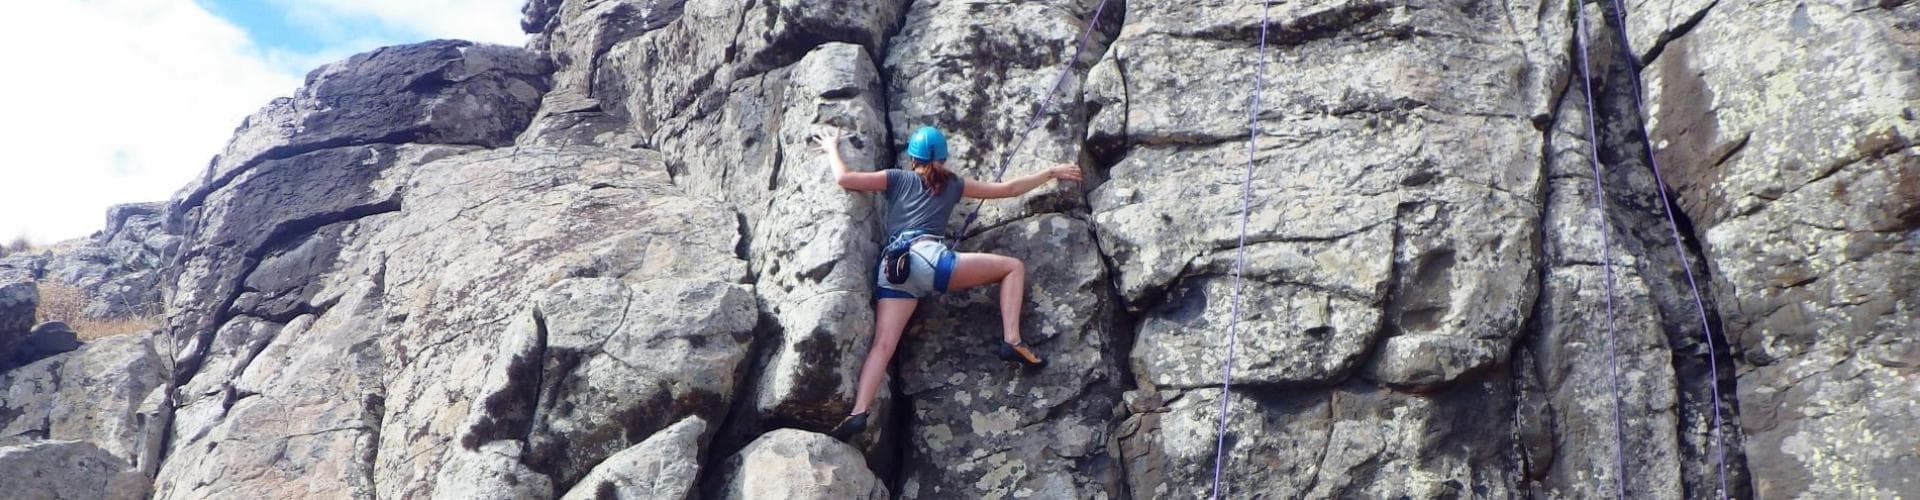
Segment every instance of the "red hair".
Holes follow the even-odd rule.
[[[915,172],[919,174],[924,184],[933,195],[938,196],[949,181],[956,176],[944,168],[944,161],[926,162],[914,159],[912,167]]]

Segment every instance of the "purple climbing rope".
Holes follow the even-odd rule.
[[[1254,82],[1254,91],[1250,98],[1248,156],[1243,182],[1242,210],[1240,216],[1240,232],[1234,267],[1229,333],[1227,340],[1227,352],[1222,364],[1223,372],[1214,466],[1212,478],[1212,500],[1221,498],[1221,485],[1222,473],[1225,467],[1227,427],[1231,405],[1231,386],[1233,364],[1237,345],[1237,335],[1242,297],[1242,285],[1252,192],[1252,186],[1257,140],[1259,133],[1258,119],[1261,106],[1261,95],[1264,90],[1264,76],[1266,68],[1266,53],[1268,36],[1270,0],[1262,2],[1261,33]]]
[[[1616,319],[1614,270],[1610,255],[1610,227],[1607,217],[1603,174],[1599,159],[1599,141],[1587,44],[1588,30],[1584,9],[1577,7],[1576,43],[1581,72],[1580,76],[1585,90],[1587,114],[1586,122],[1589,141],[1589,162],[1592,168],[1595,194],[1596,217],[1601,236],[1602,265],[1604,272],[1608,344],[1608,358],[1611,385],[1616,463],[1615,485],[1618,498],[1626,499],[1626,463],[1624,457],[1624,429],[1621,411],[1621,397],[1617,356],[1618,337]]]
[[[1015,154],[1023,147],[1030,132],[1038,128],[1042,119],[1053,106],[1057,94],[1069,75],[1074,73],[1072,66],[1078,61],[1090,43],[1091,38],[1107,5],[1110,0],[1102,0],[1092,15],[1071,58],[1066,61],[1066,66],[1043,98],[1042,105],[1033,113],[1012,147],[1004,153],[995,176],[995,182],[1001,181],[1009,167]],[[975,206],[963,223],[960,230],[951,235],[957,240],[964,240],[968,229],[976,221],[983,204],[976,202]]]
[[[1725,451],[1719,384],[1720,378],[1710,322],[1698,283],[1684,248],[1672,202],[1667,191],[1667,186],[1652,152],[1653,143],[1644,126],[1638,128],[1640,138],[1647,147],[1646,159],[1655,178],[1673,241],[1673,246],[1688,282],[1701,326],[1710,370],[1713,420],[1712,434],[1719,486],[1718,497],[1723,500],[1728,499],[1728,490]],[[1639,79],[1640,64],[1632,49],[1627,32],[1626,8],[1620,0],[1613,0],[1618,42],[1624,60],[1632,71],[1635,78],[1631,78],[1636,115],[1644,117],[1643,87]]]

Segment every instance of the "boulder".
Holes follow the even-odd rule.
[[[10,359],[0,359],[0,372],[14,367],[23,366],[48,357],[77,349],[82,345],[76,334],[63,322],[47,322],[34,327],[14,349]]]
[[[90,498],[112,500],[131,500],[147,498],[151,481],[121,459],[89,443],[77,441],[49,441],[26,446],[0,447],[0,491],[6,491],[10,497],[26,500],[50,500],[68,498]]]
[[[698,416],[687,418],[653,435],[643,442],[609,457],[596,467],[561,499],[566,500],[607,499],[685,499],[694,497],[697,477],[702,468],[701,454],[708,425]]]
[[[27,340],[36,321],[37,306],[39,298],[37,286],[31,275],[24,272],[0,269],[0,360],[11,359],[16,349]]]
[[[716,491],[711,497],[729,500],[779,498],[800,500],[853,499],[876,500],[889,498],[887,488],[867,467],[858,450],[822,434],[790,429],[782,429],[765,434],[728,459],[721,467]]]

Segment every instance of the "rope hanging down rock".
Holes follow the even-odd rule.
[[[1618,338],[1616,319],[1614,269],[1610,254],[1610,225],[1608,221],[1605,197],[1604,175],[1599,160],[1599,140],[1587,43],[1588,27],[1583,8],[1576,7],[1576,55],[1579,59],[1580,77],[1584,88],[1587,113],[1586,121],[1589,144],[1588,158],[1593,174],[1596,221],[1601,237],[1601,257],[1605,286],[1609,380],[1612,393],[1612,412],[1614,428],[1615,480],[1616,498],[1626,499],[1626,463],[1624,457],[1624,428],[1621,410],[1622,400],[1619,381],[1619,369],[1617,360]]]
[[[1645,158],[1655,179],[1673,241],[1673,248],[1686,277],[1697,312],[1710,369],[1712,404],[1712,435],[1719,487],[1717,497],[1724,500],[1728,497],[1727,470],[1719,384],[1720,374],[1717,364],[1717,353],[1712,336],[1712,329],[1698,282],[1684,248],[1671,198],[1657,161],[1652,153],[1653,142],[1643,126],[1638,128],[1639,138],[1648,147]],[[1635,114],[1645,120],[1644,90],[1638,76],[1641,70],[1627,34],[1626,6],[1619,0],[1613,0],[1618,45],[1624,61],[1630,68]]]
[[[1028,135],[1040,125],[1042,119],[1054,106],[1056,95],[1068,76],[1074,73],[1072,66],[1078,61],[1088,46],[1107,5],[1110,0],[1102,0],[1089,19],[1086,27],[1072,56],[1064,62],[1064,67],[1044,97],[1041,106],[1036,109],[1017,138],[1013,146],[1004,153],[994,179],[996,183],[1003,180],[1005,173],[1009,168],[1015,154],[1022,149]],[[956,240],[964,240],[970,227],[977,219],[983,204],[976,201],[975,206],[963,223],[960,230],[950,235]]]
[[[1240,231],[1234,267],[1229,333],[1226,344],[1227,352],[1222,364],[1222,389],[1216,438],[1216,449],[1212,482],[1212,499],[1217,500],[1222,496],[1221,480],[1225,464],[1227,428],[1231,406],[1231,387],[1232,369],[1235,356],[1243,286],[1242,282],[1252,195],[1252,184],[1259,131],[1258,122],[1267,61],[1266,56],[1268,36],[1270,0],[1262,1],[1260,46],[1256,56],[1258,59],[1254,76],[1254,90],[1251,96],[1248,117],[1249,136],[1246,169],[1243,177],[1242,210],[1240,216]]]

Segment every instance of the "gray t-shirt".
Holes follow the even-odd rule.
[[[884,195],[888,203],[885,225],[889,237],[907,230],[917,230],[946,237],[948,219],[963,194],[964,179],[956,175],[949,180],[938,195],[931,193],[918,174],[910,171],[894,169],[885,171],[887,176],[887,185]]]

